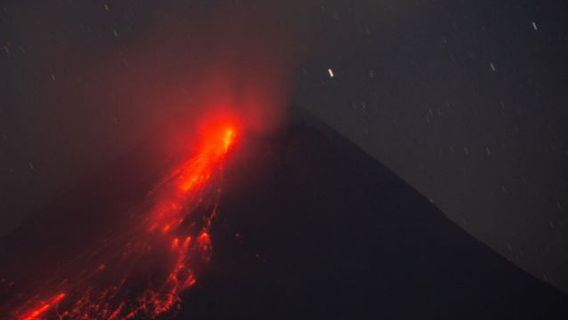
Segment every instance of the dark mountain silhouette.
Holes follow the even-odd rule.
[[[219,217],[213,229],[215,255],[202,280],[195,289],[189,292],[179,319],[305,319],[541,319],[564,318],[568,315],[568,299],[560,291],[521,270],[458,227],[424,197],[381,164],[332,130],[312,120],[300,121],[274,137],[247,141],[247,152],[227,170],[226,179],[229,184]]]
[[[535,319],[568,318],[568,298],[564,293],[524,272],[458,227],[430,202],[384,166],[329,128],[307,116],[298,116],[288,127],[269,136],[243,135],[225,168],[223,194],[211,233],[214,249],[212,259],[195,286],[186,293],[176,319],[305,319]],[[97,237],[117,228],[106,225],[125,223],[114,218],[122,212],[140,204],[150,188],[160,179],[171,160],[151,153],[152,144],[145,144],[106,169],[83,181],[74,189],[51,204],[36,221],[15,231],[0,247],[1,272],[19,275],[19,281],[31,282],[42,276],[30,276],[30,270],[37,270],[37,261],[49,260],[54,264],[88,248],[97,247]],[[0,294],[0,300],[10,298],[12,288],[4,286]]]

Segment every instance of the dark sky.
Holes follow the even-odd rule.
[[[568,45],[568,4],[564,1],[392,1],[297,1],[276,1],[259,11],[252,1],[229,1],[228,8],[259,15],[251,28],[271,30],[272,23],[294,31],[295,41],[277,35],[263,43],[266,48],[284,44],[283,49],[300,53],[297,62],[288,66],[297,78],[289,84],[296,92],[289,97],[295,104],[314,113],[377,158],[429,198],[460,226],[527,270],[562,287],[568,289],[568,116],[567,67]],[[215,46],[227,28],[209,30],[207,22],[221,6],[215,1],[4,1],[0,7],[0,231],[5,233],[85,175],[127,150],[161,121],[166,121],[180,111],[164,102],[153,104],[160,95],[147,92],[177,85],[176,63],[202,65],[203,61],[184,53],[188,48]],[[179,45],[187,31],[193,46]],[[246,31],[238,48],[247,52]]]
[[[401,11],[399,18],[385,29],[379,9],[373,11],[358,4],[331,4],[322,8],[322,19],[332,33],[332,48],[326,56],[316,56],[305,65],[298,100],[392,169],[434,202],[454,221],[516,263],[539,276],[568,287],[567,266],[568,232],[568,94],[565,89],[568,73],[566,58],[568,54],[568,3],[559,1],[424,1]],[[335,78],[328,78],[327,68],[332,68]]]

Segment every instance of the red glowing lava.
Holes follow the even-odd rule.
[[[47,302],[43,302],[41,305],[34,309],[24,314],[21,318],[23,320],[32,320],[39,319],[47,312],[55,306],[65,298],[66,294],[64,293],[60,293],[55,296]]]
[[[211,255],[210,224],[216,213],[221,187],[221,171],[227,155],[235,143],[240,128],[236,121],[223,119],[206,123],[198,136],[198,143],[189,157],[169,174],[149,195],[149,203],[142,212],[134,216],[132,228],[129,232],[109,241],[107,246],[98,253],[85,258],[84,266],[74,274],[67,274],[60,279],[49,281],[49,285],[39,285],[22,300],[14,303],[8,319],[29,320],[58,319],[103,319],[114,320],[137,319],[153,319],[176,310],[179,306],[181,293],[195,284],[197,272],[209,261]]]

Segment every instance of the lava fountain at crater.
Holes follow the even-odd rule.
[[[17,295],[9,304],[8,309],[0,312],[1,318],[8,314],[7,319],[32,320],[49,319],[106,319],[113,320],[136,319],[152,319],[174,312],[180,305],[180,294],[196,283],[196,275],[208,263],[212,252],[209,229],[216,212],[222,188],[221,178],[224,161],[234,145],[240,129],[235,120],[208,121],[200,134],[194,152],[176,167],[147,195],[146,204],[130,218],[128,230],[108,240],[104,246],[93,253],[81,258],[80,268],[71,268],[75,273],[62,275]]]

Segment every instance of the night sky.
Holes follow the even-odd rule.
[[[334,1],[280,1],[259,9],[253,1],[230,1],[222,7],[252,15],[251,29],[289,29],[292,38],[275,36],[261,43],[293,52],[295,62],[287,64],[289,73],[294,75],[288,100],[290,104],[315,114],[382,162],[426,196],[459,225],[530,273],[568,290],[568,114],[567,67],[568,45],[568,4],[564,1]],[[215,17],[221,5],[218,1],[2,1],[0,11],[0,232],[5,234],[73,185],[74,181],[114,159],[163,122],[175,117],[181,111],[147,92],[176,85],[178,64],[201,64],[199,58],[186,53],[187,48],[215,46],[225,28],[209,29],[208,17]],[[274,53],[261,50],[246,63],[270,59]],[[246,38],[238,49],[248,54]]]

